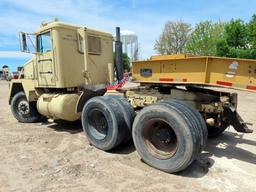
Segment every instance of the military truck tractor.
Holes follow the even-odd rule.
[[[237,88],[236,84],[231,82],[238,81],[252,91],[256,91],[255,80],[256,66],[255,61],[236,60],[206,57],[168,56],[158,56],[146,61],[138,61],[133,63],[133,76],[134,82],[123,83],[122,55],[122,44],[120,40],[120,31],[118,27],[115,41],[112,34],[80,26],[55,21],[47,23],[43,23],[35,33],[20,33],[20,43],[21,51],[34,53],[33,57],[24,64],[24,79],[13,79],[10,83],[9,103],[14,117],[21,123],[31,123],[40,121],[42,117],[70,121],[81,120],[84,132],[91,144],[101,150],[108,151],[127,141],[132,138],[136,149],[143,161],[155,168],[171,173],[183,170],[195,160],[206,145],[208,136],[214,137],[220,134],[230,125],[240,132],[247,133],[252,132],[236,111],[237,105],[237,94],[215,90],[205,86],[227,86]],[[113,59],[113,39],[115,50],[115,63]],[[230,70],[230,74],[226,74],[225,69]],[[236,76],[237,79],[225,76]]]

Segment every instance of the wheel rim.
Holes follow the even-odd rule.
[[[27,101],[23,100],[22,100],[18,103],[17,108],[17,110],[19,114],[25,116],[29,115],[30,111],[29,104]]]
[[[93,133],[94,137],[99,140],[102,140],[107,136],[108,132],[108,123],[107,119],[104,114],[104,113],[97,109],[93,109],[95,110],[91,110],[88,115],[89,125],[89,131]]]
[[[143,128],[142,135],[143,140],[146,146],[148,151],[154,156],[159,159],[167,159],[171,157],[176,153],[178,144],[177,137],[172,127],[165,121],[161,119],[155,118],[153,118],[146,123]]]

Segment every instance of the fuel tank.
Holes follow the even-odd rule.
[[[55,119],[60,119],[68,121],[75,121],[79,119],[81,115],[81,114],[76,112],[76,106],[79,96],[78,94],[54,94],[50,93],[52,94],[42,94],[39,98],[37,102],[37,109],[39,113],[47,117]]]

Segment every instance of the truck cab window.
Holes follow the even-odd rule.
[[[40,52],[47,52],[52,51],[51,33],[49,32],[45,33],[44,33],[37,36],[37,51]]]
[[[100,37],[89,35],[88,36],[88,53],[91,54],[100,55],[101,53],[101,41]]]

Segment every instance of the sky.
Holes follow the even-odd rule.
[[[153,55],[157,54],[153,49],[156,40],[162,32],[164,25],[167,21],[182,21],[190,23],[194,26],[195,24],[205,20],[218,21],[228,21],[233,18],[235,19],[239,18],[245,21],[249,21],[251,17],[256,11],[256,0],[160,0],[75,0],[35,0],[31,1],[23,0],[0,0],[0,67],[6,64],[13,71],[32,56],[29,54],[20,53],[19,38],[18,34],[20,31],[27,32],[34,32],[40,25],[42,21],[51,21],[57,18],[61,21],[85,26],[89,28],[95,28],[103,31],[110,32],[114,35],[116,26],[120,26],[121,30],[129,30],[133,31],[138,35],[139,43],[140,59],[146,59]]]

